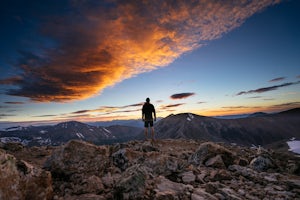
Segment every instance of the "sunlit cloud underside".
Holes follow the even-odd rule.
[[[59,16],[43,16],[41,22],[38,34],[54,44],[50,47],[31,51],[26,50],[20,51],[21,57],[16,65],[22,71],[18,74],[0,81],[0,83],[15,86],[7,91],[8,95],[27,97],[34,101],[41,102],[65,102],[85,99],[101,93],[105,88],[142,73],[151,71],[161,67],[167,66],[180,56],[196,49],[240,26],[247,18],[269,6],[280,2],[275,0],[233,1],[216,0],[188,1],[109,1],[105,3],[91,5],[88,1],[77,1],[73,0],[71,11]]]

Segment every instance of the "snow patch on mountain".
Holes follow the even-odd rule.
[[[1,139],[0,137],[0,141],[3,143],[21,143],[22,140],[20,138],[16,137],[2,137]]]
[[[289,151],[291,151],[295,153],[300,154],[300,141],[298,140],[294,140],[296,139],[292,140],[291,140],[287,142],[287,143],[289,147]]]
[[[40,133],[43,134],[47,133],[49,131],[43,130],[41,130]]]
[[[0,140],[1,143],[20,143],[25,146],[27,146],[30,141],[25,139],[25,140],[20,139],[22,138],[16,137],[1,137]]]
[[[76,132],[77,137],[81,139],[84,139],[85,138],[83,134],[78,132],[77,134]]]
[[[188,119],[188,121],[192,121],[193,118],[194,120],[194,117],[192,113],[188,113],[187,121]]]
[[[103,130],[106,132],[111,134],[111,131],[110,131],[103,127]]]

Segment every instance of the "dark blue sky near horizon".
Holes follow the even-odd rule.
[[[190,112],[209,116],[250,113],[258,111],[273,112],[300,106],[300,27],[299,16],[300,2],[296,0],[286,1],[161,1],[142,2],[138,1],[85,1],[59,0],[33,1],[12,0],[1,2],[0,22],[1,28],[0,40],[1,44],[0,55],[0,121],[62,121],[72,119],[87,121],[139,118],[141,106],[146,97],[150,97],[152,102],[156,105],[158,116],[164,117],[171,113]]]

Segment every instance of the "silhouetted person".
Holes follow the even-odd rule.
[[[142,118],[144,122],[145,132],[145,138],[147,141],[148,134],[148,130],[149,126],[151,127],[152,139],[153,141],[154,139],[154,132],[153,121],[156,121],[156,114],[154,106],[150,103],[150,99],[148,98],[147,97],[146,101],[143,106],[142,111]]]

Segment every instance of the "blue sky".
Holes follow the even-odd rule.
[[[151,1],[144,3],[137,1],[44,1],[43,3],[13,0],[1,2],[1,26],[0,41],[2,45],[0,52],[0,122],[16,121],[64,121],[68,120],[95,121],[118,119],[136,119],[141,117],[141,107],[147,96],[156,107],[158,117],[164,117],[173,113],[191,112],[197,114],[209,116],[250,113],[259,111],[274,112],[299,107],[300,103],[300,29],[299,14],[300,2],[296,0],[290,1],[252,1],[232,3],[232,1],[176,1],[171,4],[167,1]]]

